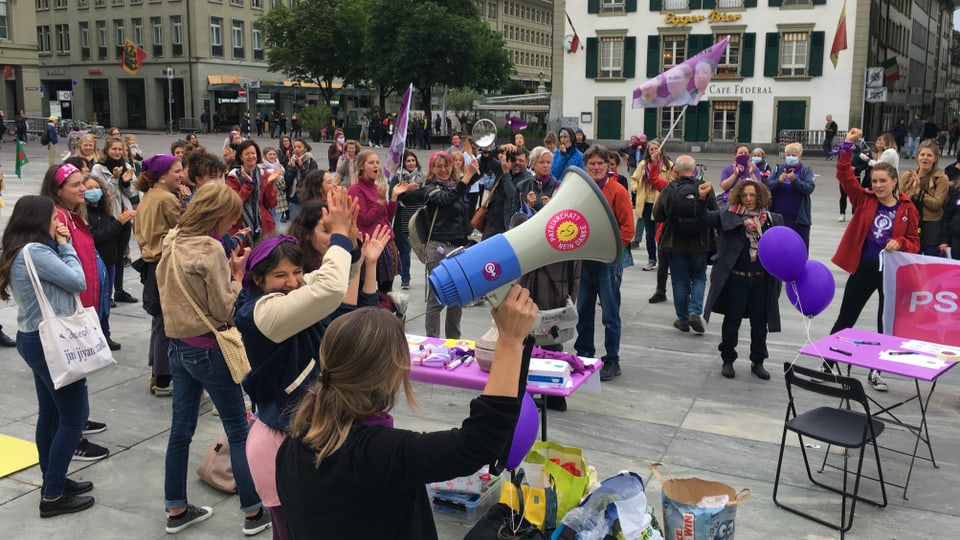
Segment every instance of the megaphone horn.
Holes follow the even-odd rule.
[[[441,304],[451,306],[468,304],[501,287],[511,284],[526,273],[551,263],[569,260],[587,260],[610,264],[615,263],[622,255],[620,231],[611,207],[597,184],[580,168],[570,167],[564,173],[561,184],[549,202],[536,214],[524,223],[502,234],[498,234],[442,260],[429,276],[430,285]]]

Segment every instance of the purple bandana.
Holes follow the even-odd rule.
[[[243,289],[249,289],[254,285],[253,281],[252,270],[255,266],[267,258],[278,245],[285,242],[296,244],[299,243],[295,237],[288,235],[279,235],[264,239],[252,249],[246,259],[244,266],[244,274],[242,282]]]

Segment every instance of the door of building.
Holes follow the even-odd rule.
[[[800,100],[795,101],[789,100],[781,100],[777,102],[777,113],[775,134],[778,138],[780,133],[783,129],[798,130],[803,130],[807,128],[806,122],[807,112],[807,102]]]
[[[122,91],[125,93],[127,105],[127,128],[136,129],[146,129],[145,96],[145,90],[144,81],[139,79],[130,79],[132,80],[121,81],[122,87]]]
[[[597,126],[596,139],[619,140],[623,139],[622,132],[623,100],[597,100]]]

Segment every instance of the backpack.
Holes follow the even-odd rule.
[[[40,144],[44,146],[47,146],[50,142],[48,135],[46,131],[44,131],[40,136]]]
[[[669,218],[674,234],[685,237],[699,236],[706,228],[699,222],[698,209],[700,205],[698,183],[692,182],[681,182],[676,184],[670,195]]]

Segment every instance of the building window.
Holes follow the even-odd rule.
[[[735,77],[740,75],[741,51],[741,40],[742,38],[740,34],[729,34],[730,39],[717,67],[717,77]],[[716,43],[722,40],[727,34],[719,35],[714,35]]]
[[[245,57],[244,46],[244,21],[232,20],[232,33],[233,57],[236,58],[241,59]]]
[[[0,39],[9,39],[8,25],[7,8],[7,0],[0,0]]]
[[[488,18],[495,20],[497,19],[498,10],[497,9],[497,4],[494,0],[488,3]]]
[[[88,0],[78,0],[78,9],[88,9],[89,5]]]
[[[672,140],[684,140],[684,121],[677,121],[685,107],[665,107],[660,109],[660,126],[659,133],[666,134],[673,128]]]
[[[712,140],[717,141],[735,141],[737,137],[736,130],[738,103],[734,101],[720,101],[716,102],[712,102],[713,108]]]
[[[211,55],[217,57],[223,57],[222,30],[222,18],[218,17],[210,17],[210,31],[211,51]]]
[[[686,60],[686,36],[680,35],[667,35],[663,37],[663,68],[666,69],[679,64]]]
[[[782,34],[780,45],[780,76],[803,76],[807,75],[807,64],[809,56],[809,32],[787,32]]]
[[[153,56],[163,56],[163,42],[162,21],[161,17],[151,17],[151,22],[153,42]]]
[[[619,78],[623,77],[623,63],[624,41],[622,37],[608,37],[600,39],[600,63],[599,67],[598,78]]]
[[[142,0],[130,0],[130,5],[140,5],[142,4]]]
[[[172,15],[170,18],[172,38],[172,52],[174,56],[183,56],[182,33],[182,19],[180,15]]]
[[[49,10],[49,0],[36,0],[35,4],[35,8],[37,11],[44,10]],[[41,27],[38,27],[38,31]]]
[[[51,53],[50,28],[47,24],[44,26],[37,26],[37,42],[38,52],[42,54],[47,54]]]
[[[601,0],[601,12],[606,13],[620,13],[625,11],[625,0]]]
[[[62,25],[56,25],[55,27],[57,50],[58,53],[69,53],[70,48],[69,25],[64,24]]]
[[[244,4],[244,0],[230,0],[231,5],[238,6],[242,7]]]
[[[89,60],[91,57],[89,34],[89,23],[85,21],[79,23],[79,27],[81,51],[81,56],[82,60]]]
[[[663,7],[665,11],[676,10],[689,10],[689,0],[664,0]]]
[[[106,0],[95,0],[94,2],[94,6],[99,8],[104,7],[105,7],[106,3],[105,5]]]
[[[124,4],[123,0],[112,0],[111,5],[117,7],[123,6]]]
[[[108,46],[107,29],[106,21],[97,21],[96,23],[98,50],[98,58],[103,60],[107,58],[107,48]]]
[[[743,0],[718,0],[716,5],[717,9],[744,8],[744,4]]]
[[[141,18],[132,18],[133,34],[133,41],[137,46],[142,48],[143,44],[143,26]]]
[[[263,9],[263,5],[262,0],[251,0],[251,7],[254,9]]]
[[[261,31],[257,29],[253,30],[252,40],[253,56],[254,60],[264,60],[263,41]]]
[[[54,3],[54,8],[57,9],[66,9],[68,6],[68,0],[55,0]]]
[[[812,4],[811,0],[782,0],[782,6],[808,6]]]
[[[124,29],[122,20],[114,20],[115,46],[115,55],[118,59],[122,57],[122,53],[124,45],[125,39]]]

